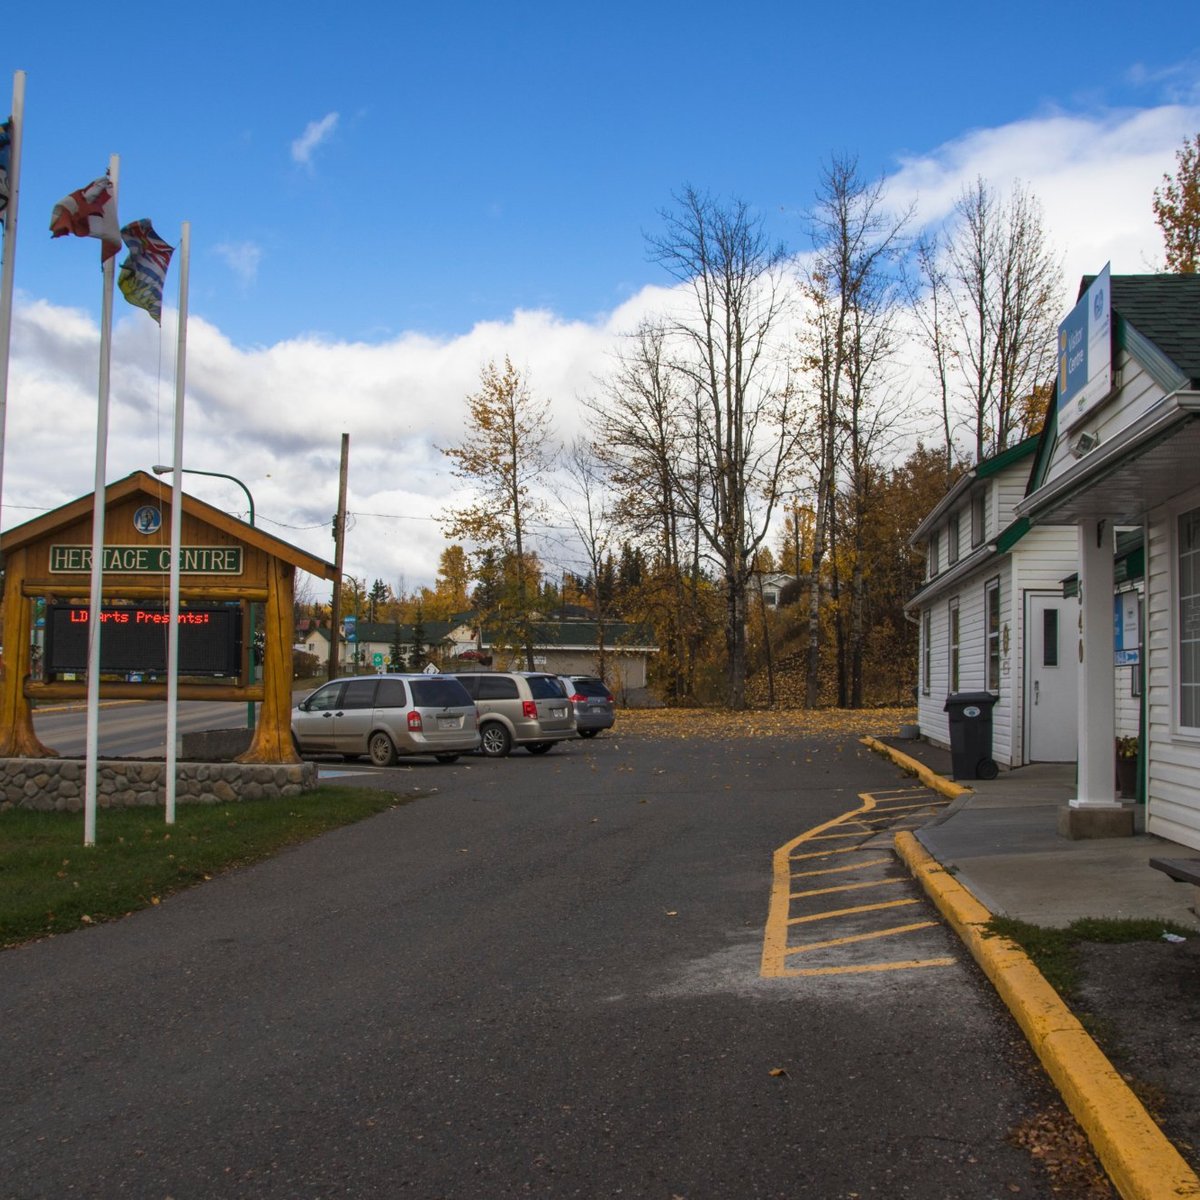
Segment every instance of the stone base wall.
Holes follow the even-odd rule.
[[[216,804],[268,798],[293,796],[317,786],[317,769],[315,763],[279,764],[253,764],[178,762],[176,773],[176,804]],[[42,811],[83,811],[86,763],[80,759],[28,758],[0,759],[0,811],[17,807]],[[165,802],[166,763],[160,761],[102,760],[97,763],[97,806],[102,808],[162,806]]]

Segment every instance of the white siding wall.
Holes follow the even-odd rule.
[[[1136,420],[1163,398],[1164,393],[1138,363],[1122,351],[1116,364],[1121,373],[1122,387],[1115,400],[1103,405],[1069,431],[1059,430],[1047,473],[1047,483],[1076,462],[1069,447],[1085,432],[1097,435],[1102,443]]]
[[[1194,739],[1173,734],[1173,663],[1176,658],[1173,579],[1174,540],[1171,533],[1176,510],[1160,509],[1153,513],[1146,526],[1146,574],[1147,720],[1148,732],[1147,831],[1200,850],[1200,744]],[[1190,504],[1200,504],[1200,495],[1192,497]]]

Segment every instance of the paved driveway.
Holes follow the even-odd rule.
[[[558,747],[548,755],[353,773],[378,787],[436,787],[433,794],[168,900],[130,919],[0,954],[0,1195],[15,1197],[551,1197],[979,1197],[1051,1194],[1008,1132],[1052,1097],[1008,1015],[877,839],[891,821],[910,821],[937,798],[907,787],[889,764],[849,741],[642,739],[622,734]],[[840,869],[850,856],[824,854],[855,843],[855,870],[783,883],[779,876]]]

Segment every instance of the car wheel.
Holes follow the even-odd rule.
[[[547,753],[553,746],[553,742],[539,742],[527,744],[525,748],[531,754],[538,755]]]
[[[444,764],[451,764],[457,761],[460,756],[457,754],[440,754],[435,756],[436,762]]]
[[[577,731],[581,738],[591,738],[596,736],[599,730],[595,729],[581,729]]]
[[[389,767],[395,764],[397,760],[396,750],[393,741],[385,731],[377,731],[371,735],[369,742],[369,754],[370,760],[375,766],[384,767]]]
[[[481,737],[480,751],[487,757],[504,757],[508,755],[511,749],[511,736],[503,725],[493,722],[482,727],[480,731]]]

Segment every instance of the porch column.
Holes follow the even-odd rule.
[[[1072,808],[1121,808],[1115,796],[1114,606],[1114,536],[1112,522],[1104,519],[1082,521],[1078,527],[1080,578],[1080,605],[1078,693],[1078,797],[1069,801]]]

